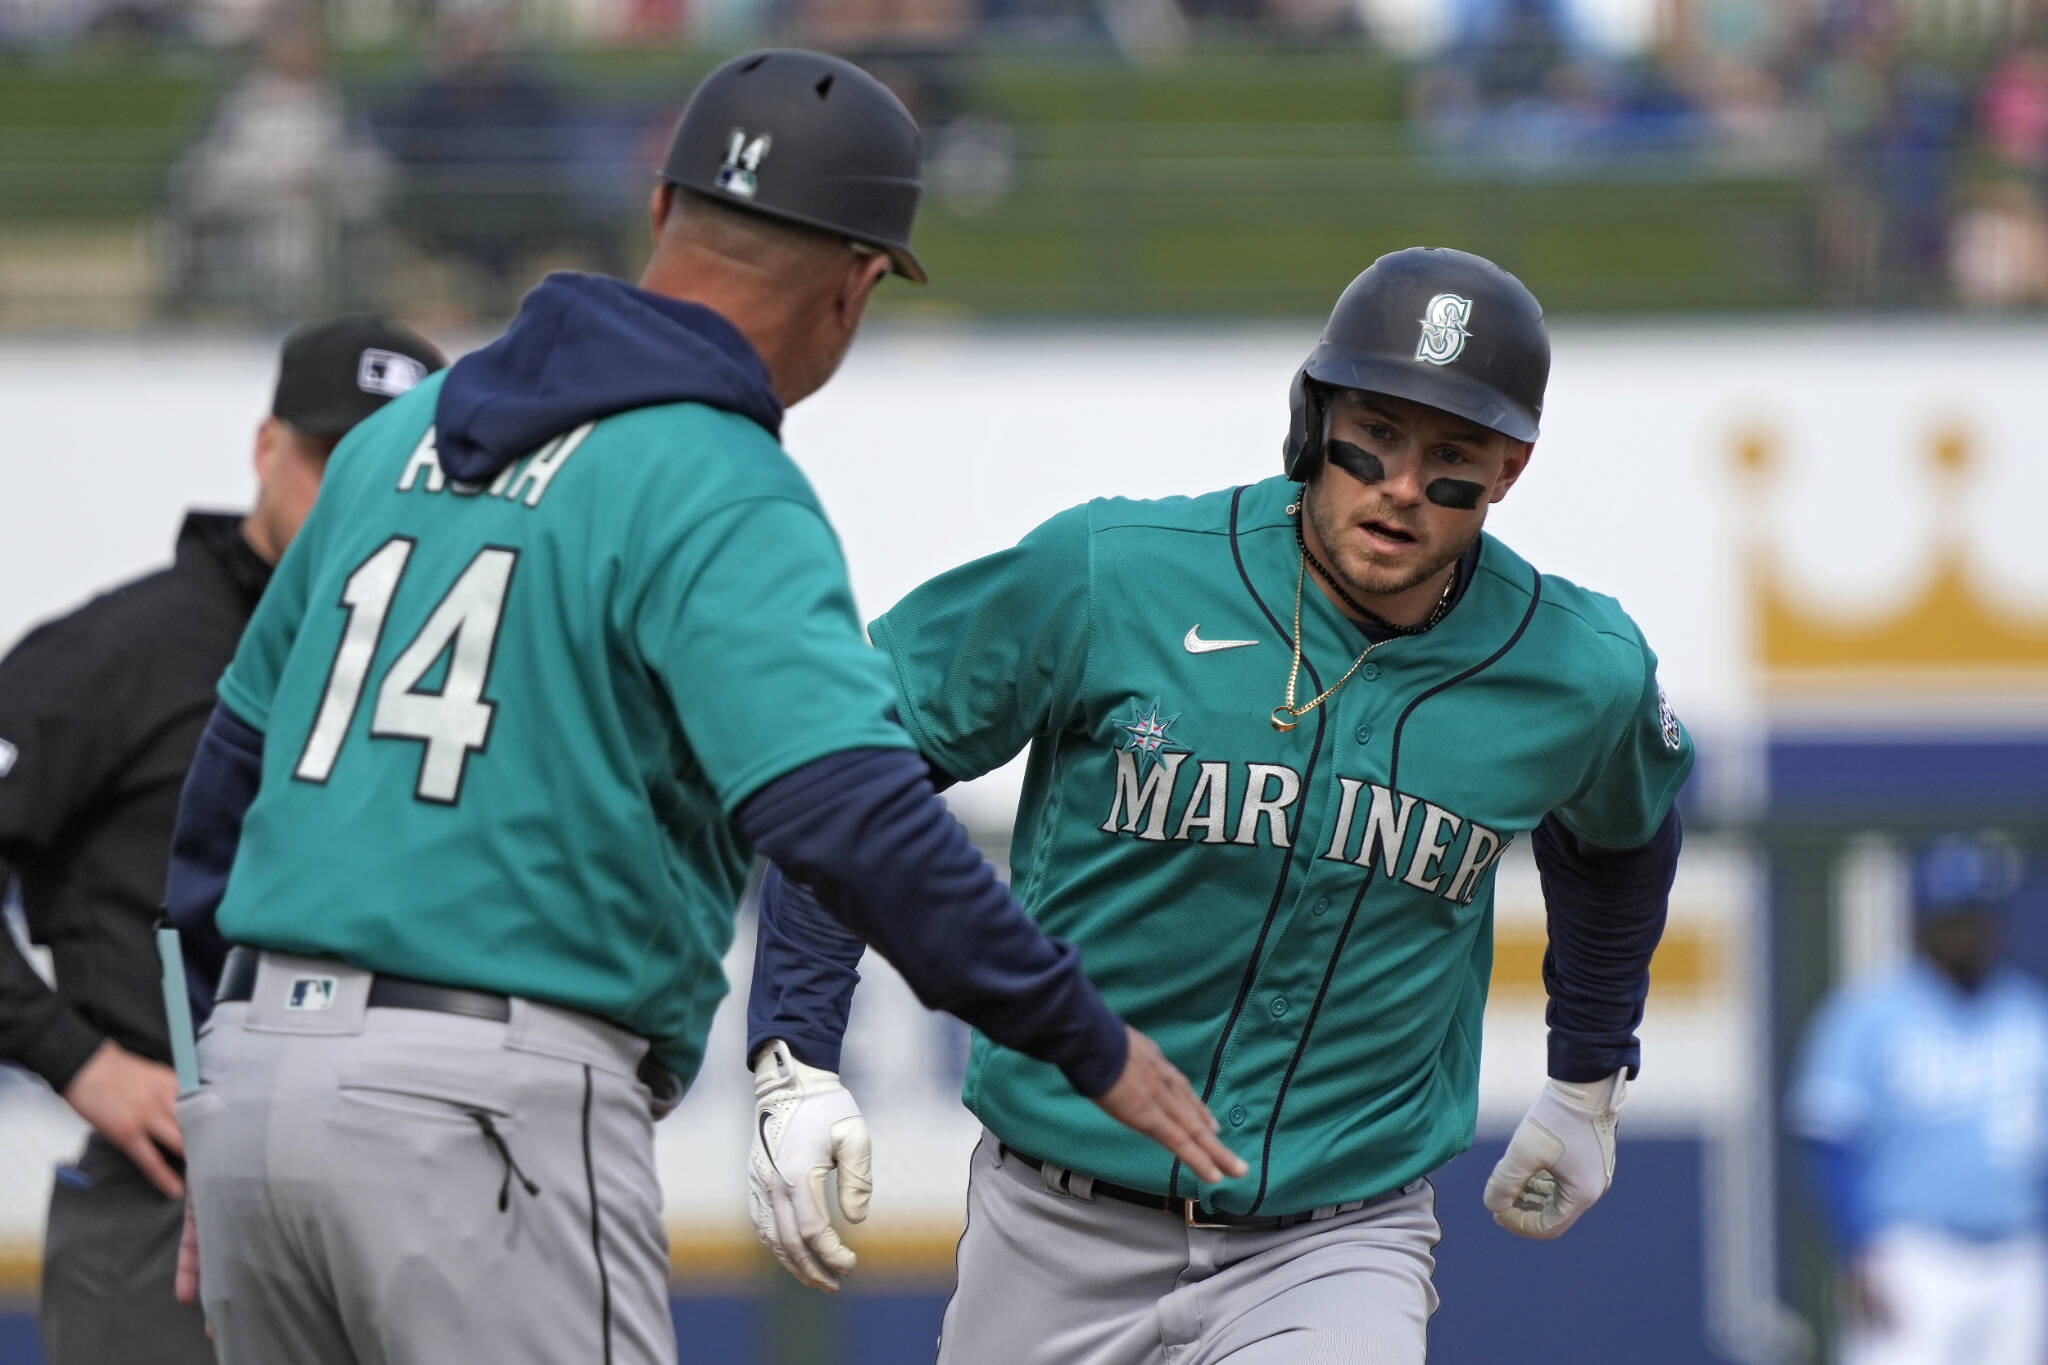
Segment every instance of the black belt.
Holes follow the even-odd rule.
[[[445,986],[379,973],[372,977],[367,1003],[369,1007],[409,1009],[452,1014],[503,1023],[510,1020],[510,999],[503,994]],[[252,998],[261,951],[245,945],[230,948],[215,995],[216,1003],[246,1002]]]
[[[1302,1212],[1279,1215],[1250,1215],[1202,1209],[1197,1199],[1170,1197],[1098,1180],[1093,1181],[1089,1193],[1178,1217],[1189,1227],[1278,1230],[1345,1213],[1358,1211],[1398,1196],[1401,1190],[1362,1200]],[[999,1153],[1041,1173],[1050,1164],[999,1142]],[[1079,1197],[1071,1185],[1075,1172],[1054,1165],[1062,1174],[1058,1188],[1060,1192]]]

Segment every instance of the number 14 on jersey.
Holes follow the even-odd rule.
[[[448,805],[458,801],[469,754],[485,747],[497,705],[484,697],[505,601],[519,552],[489,545],[477,553],[427,617],[415,636],[388,668],[377,690],[368,733],[372,739],[406,739],[424,744],[414,793],[422,800]],[[369,678],[390,612],[416,544],[412,537],[394,536],[372,554],[347,578],[340,602],[349,613],[314,723],[293,773],[297,779],[325,784],[339,759]],[[445,655],[449,662],[439,691],[423,689],[422,681]]]

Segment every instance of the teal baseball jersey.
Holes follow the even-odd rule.
[[[886,668],[862,638],[839,547],[807,482],[771,435],[752,420],[704,405],[680,403],[627,410],[556,436],[480,487],[451,482],[437,462],[432,425],[439,375],[365,422],[334,453],[314,511],[282,560],[219,691],[227,708],[264,735],[263,771],[217,920],[230,942],[340,958],[371,970],[530,998],[603,1016],[653,1041],[656,1056],[687,1084],[698,1068],[713,1009],[726,988],[721,965],[751,858],[731,812],[768,780],[843,749],[906,747]]]
[[[1285,695],[1299,560],[1290,506],[1301,486],[1280,478],[1193,499],[1093,502],[1056,516],[1016,546],[932,579],[869,628],[895,670],[902,719],[927,757],[967,780],[1030,750],[1012,854],[1013,891],[1049,933],[1074,941],[1108,1004],[1153,1038],[1208,1097],[1249,1174],[1211,1190],[1069,1090],[1056,1070],[975,1038],[964,1101],[1011,1146],[1097,1177],[1239,1213],[1291,1213],[1395,1190],[1466,1148],[1474,1135],[1482,1015],[1491,973],[1493,870],[1507,846],[1552,812],[1579,837],[1603,848],[1638,848],[1659,830],[1692,763],[1692,744],[1661,696],[1653,653],[1617,602],[1536,570],[1488,535],[1468,589],[1437,627],[1380,645],[1337,693],[1284,734],[1269,719]],[[1338,681],[1365,641],[1310,581],[1302,598],[1303,697]]]

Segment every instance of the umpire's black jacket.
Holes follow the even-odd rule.
[[[48,990],[6,933],[0,931],[0,1061],[24,1064],[61,1092],[104,1039],[157,1062],[171,1061],[152,927],[159,916],[170,842],[183,779],[215,700],[214,690],[272,570],[241,536],[239,516],[193,512],[182,525],[173,566],[114,589],[66,616],[36,627],[0,663],[0,882],[13,870],[32,938],[51,949],[58,989]]]

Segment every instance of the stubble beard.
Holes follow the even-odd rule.
[[[1438,574],[1465,554],[1482,531],[1484,522],[1460,542],[1448,548],[1421,556],[1411,565],[1386,563],[1350,535],[1352,523],[1332,515],[1314,488],[1304,496],[1304,507],[1326,553],[1328,568],[1347,593],[1358,598],[1394,596],[1414,588]]]

